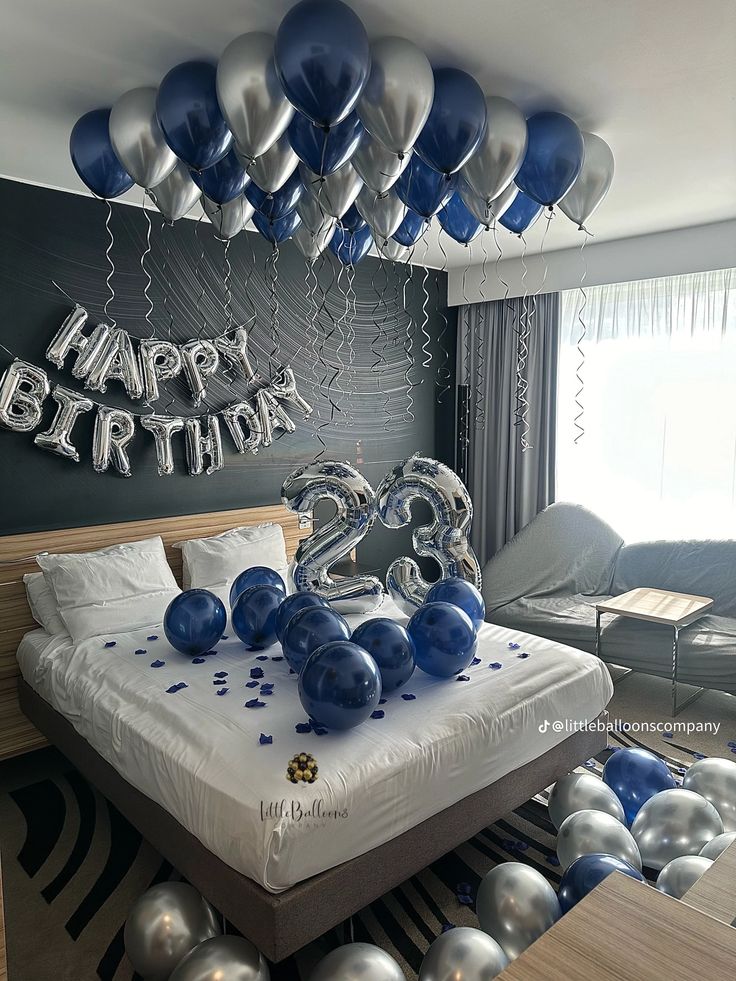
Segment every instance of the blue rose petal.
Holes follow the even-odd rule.
[[[144,655],[148,652],[144,649],[138,649],[134,651],[135,656],[136,655]]]
[[[315,735],[322,736],[328,733],[328,729],[315,723],[312,728]]]
[[[206,662],[206,659],[202,657],[196,657],[192,659],[192,663],[195,664],[201,664]]]
[[[694,759],[698,760],[707,759],[706,755],[698,752],[693,752],[692,755]]]
[[[158,640],[158,635],[150,635],[145,639],[150,642]]]
[[[475,666],[481,663],[481,659],[477,657],[474,657],[470,665]]]
[[[456,677],[456,681],[462,682],[471,681],[470,676],[462,674],[461,674]]]
[[[166,693],[175,693],[190,686],[184,682],[180,682],[166,689]]]
[[[275,662],[280,662],[284,660],[284,657],[280,655],[276,655],[278,656],[273,656],[272,655],[271,660]]]
[[[246,702],[244,706],[249,709],[253,709],[258,708],[265,707],[266,703],[262,701],[260,701],[257,697]]]
[[[513,650],[517,650],[519,649],[521,645],[517,643],[511,642],[508,644],[508,648],[513,651]]]
[[[554,867],[560,867],[560,860],[554,855],[550,855],[546,860],[547,864]]]
[[[408,693],[402,693],[401,698],[406,701],[411,701],[416,699],[416,695],[406,692]]]
[[[221,640],[225,641],[228,639],[228,635],[222,635],[221,638]]]
[[[223,696],[228,693],[229,689],[229,688],[225,687],[217,690],[216,695],[221,696]]]
[[[521,652],[516,656],[521,659],[525,659],[529,657],[529,653],[525,652]]]
[[[250,669],[250,677],[253,679],[261,679],[264,677],[264,673],[263,669],[259,667],[254,668]]]
[[[379,700],[379,705],[383,705],[387,703],[387,699],[383,698],[382,698],[380,699]]]
[[[500,670],[503,666],[503,664],[499,662],[491,662],[488,666],[490,669],[496,671],[496,670]]]
[[[370,717],[378,720],[385,718],[385,712],[380,709],[373,712]]]
[[[261,661],[265,661],[269,660],[268,656],[263,654],[256,657],[256,660]]]
[[[228,676],[228,671],[221,670],[214,673],[214,677],[217,678],[224,678]]]
[[[307,722],[299,723],[295,725],[295,731],[299,734],[306,734],[312,731],[312,724],[308,721]]]
[[[259,683],[257,680],[253,680],[246,683],[245,687],[249,688],[253,688],[258,687]]]
[[[217,655],[218,651],[216,649],[212,649],[203,653],[205,657]]]
[[[273,743],[273,736],[261,733],[259,737],[259,745],[269,745]]]
[[[117,642],[115,641],[109,641],[104,644],[104,648],[109,649],[109,648],[113,648],[115,647]]]
[[[444,934],[455,928],[455,924],[448,921],[442,924],[441,932]]]
[[[161,660],[156,660],[150,664],[151,669],[152,668],[159,668],[165,665],[165,661]]]

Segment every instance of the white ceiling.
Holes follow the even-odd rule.
[[[351,0],[372,37],[400,33],[422,46],[436,64],[454,64],[473,73],[487,93],[510,97],[528,114],[543,107],[562,110],[609,142],[616,157],[616,178],[607,199],[590,224],[598,241],[718,221],[736,216],[736,2],[730,0],[431,0]],[[0,46],[0,174],[79,192],[82,188],[68,158],[68,134],[77,116],[92,108],[108,104],[130,87],[155,83],[176,63],[192,57],[217,58],[231,38],[251,29],[275,30],[289,0],[18,0],[4,9]],[[580,233],[560,214],[549,228],[545,251],[577,245]],[[469,253],[444,237],[451,266],[465,265]],[[518,243],[502,230],[504,255],[518,254]],[[544,220],[529,234],[530,249],[539,249]],[[440,266],[442,257],[434,241],[428,259]]]

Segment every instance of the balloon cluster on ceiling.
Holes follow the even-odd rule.
[[[359,16],[340,0],[302,0],[284,16],[275,37],[261,32],[246,33],[229,44],[217,64],[190,60],[171,69],[158,87],[136,88],[122,95],[112,107],[93,110],[80,117],[71,132],[70,151],[75,170],[94,195],[110,200],[138,184],[147,191],[164,217],[172,223],[187,214],[199,198],[219,237],[229,241],[251,218],[258,231],[275,246],[291,237],[309,262],[329,246],[343,264],[354,265],[375,245],[389,259],[406,258],[434,217],[455,241],[467,244],[497,221],[513,233],[523,234],[546,208],[556,205],[581,228],[610,188],[614,167],[612,151],[600,137],[582,132],[571,118],[558,112],[539,112],[527,120],[515,104],[498,96],[486,97],[474,77],[455,67],[432,68],[424,52],[403,37],[384,37],[371,44]]]

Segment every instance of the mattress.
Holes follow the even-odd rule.
[[[298,698],[297,683],[277,645],[266,652],[247,652],[234,636],[224,637],[212,654],[194,660],[172,650],[160,627],[94,638],[75,646],[69,637],[52,637],[39,629],[25,636],[18,651],[19,668],[28,684],[57,710],[127,781],[161,805],[224,862],[275,893],[375,848],[549,750],[569,734],[553,724],[557,721],[589,722],[604,709],[614,691],[606,667],[593,656],[541,638],[486,623],[479,633],[478,660],[458,679],[434,679],[417,670],[401,691],[387,695],[376,716],[350,732],[311,732]],[[288,782],[286,772],[289,760],[297,753],[312,753],[318,764],[318,779],[312,784]],[[380,612],[405,623],[406,619],[388,600]],[[348,617],[353,627],[367,618]]]

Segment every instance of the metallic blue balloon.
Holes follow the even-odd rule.
[[[274,570],[268,567],[258,566],[253,566],[240,573],[232,583],[229,594],[229,601],[232,608],[239,595],[247,589],[257,585],[270,585],[280,590],[283,599],[286,594],[286,587],[282,577]]]
[[[315,593],[305,592],[296,592],[282,599],[276,619],[276,634],[279,642],[283,644],[284,634],[287,626],[293,616],[302,609],[313,607],[330,608],[327,600]]]
[[[264,191],[251,181],[245,189],[245,195],[248,201],[266,218],[274,221],[284,217],[293,211],[305,191],[305,189],[298,172],[296,170],[277,191],[270,193]]]
[[[424,232],[427,226],[427,220],[409,208],[402,222],[392,238],[407,248],[414,246]]]
[[[527,119],[528,137],[527,151],[521,167],[514,181],[522,191],[535,201],[545,206],[554,205],[570,190],[583,165],[585,149],[582,133],[574,121],[564,114],[556,112],[540,112]]]
[[[281,218],[270,220],[257,210],[252,217],[253,223],[262,236],[273,244],[278,244],[288,239],[301,224],[301,219],[295,209]]]
[[[232,607],[231,620],[234,631],[245,646],[252,650],[259,650],[272,646],[277,641],[276,628],[276,621],[278,610],[284,598],[284,594],[281,588],[271,585],[261,584],[248,587],[238,595]]]
[[[347,231],[354,232],[364,227],[367,224],[354,203],[338,221],[338,225]]]
[[[288,137],[292,148],[299,158],[318,176],[326,176],[333,173],[352,157],[364,134],[363,126],[355,111],[341,122],[327,129],[317,126],[303,114],[296,112],[288,128]]]
[[[330,126],[343,120],[355,107],[368,78],[371,62],[369,40],[361,20],[353,10],[340,0],[303,0],[289,10],[280,24],[276,37],[274,53],[276,69],[284,91],[292,105],[318,125]]]
[[[417,666],[427,673],[437,677],[451,677],[462,671],[471,663],[477,649],[477,633],[470,618],[458,607],[445,601],[423,604],[410,619],[407,629],[415,645]]]
[[[160,84],[156,101],[156,114],[167,143],[177,156],[192,169],[200,171],[211,167],[227,155],[234,141],[220,109],[216,91],[216,65],[205,61],[188,61],[177,66],[169,71]]]
[[[400,200],[419,216],[428,219],[435,215],[450,198],[454,192],[457,178],[444,175],[431,168],[415,153],[411,158],[408,165],[397,181],[395,187]]]
[[[164,632],[171,646],[181,653],[191,656],[196,656],[210,650],[220,639],[227,623],[227,614],[223,603],[216,595],[204,589],[192,589],[178,594],[170,603],[164,614]]]
[[[231,149],[222,160],[203,171],[190,170],[192,179],[210,200],[218,204],[223,205],[233,200],[242,193],[251,180],[241,165],[234,149]]]
[[[470,581],[452,577],[439,580],[430,589],[425,599],[425,603],[443,602],[450,603],[460,608],[469,616],[476,630],[480,629],[485,620],[485,604],[481,593]]]
[[[377,706],[382,692],[381,676],[376,661],[361,647],[348,641],[332,641],[316,649],[306,661],[299,676],[298,687],[301,703],[310,718],[331,729],[343,730],[355,727],[368,719]]]
[[[346,640],[350,639],[350,628],[347,622],[342,616],[332,609],[312,606],[299,611],[292,616],[287,625],[283,635],[282,646],[287,661],[293,670],[299,673],[307,659],[316,649],[331,641]]]
[[[330,249],[344,266],[355,265],[363,259],[373,244],[372,232],[369,226],[366,224],[353,232],[348,231],[339,226],[335,228],[333,235],[328,244]]]
[[[485,96],[477,81],[470,74],[455,68],[448,67],[434,70],[434,98],[429,116],[415,144],[415,150],[432,169],[447,175],[457,172],[475,152],[484,134],[487,120],[487,110]]]
[[[638,812],[645,802],[661,791],[675,788],[677,784],[664,761],[649,751],[636,748],[624,748],[614,751],[604,765],[603,780],[614,792],[623,806],[627,824],[631,825]]]
[[[107,108],[90,111],[78,119],[70,134],[70,153],[72,162],[78,175],[88,188],[99,197],[107,199],[116,197],[133,187],[134,181],[125,170],[115,154],[109,135],[109,122],[111,110]]]
[[[443,229],[456,241],[461,244],[469,244],[481,231],[483,226],[468,209],[457,191],[443,207],[438,214],[438,219]]]
[[[567,868],[562,877],[558,892],[558,898],[563,914],[567,912],[581,900],[611,873],[617,871],[644,883],[644,875],[627,862],[612,855],[600,853],[592,853],[579,857]]]
[[[501,225],[516,234],[520,235],[533,225],[543,211],[543,206],[530,198],[520,190],[506,211],[498,219]]]
[[[415,649],[413,641],[404,627],[389,618],[374,618],[363,623],[353,633],[351,641],[368,652],[375,661],[379,668],[384,693],[399,689],[411,676],[415,668]]]

